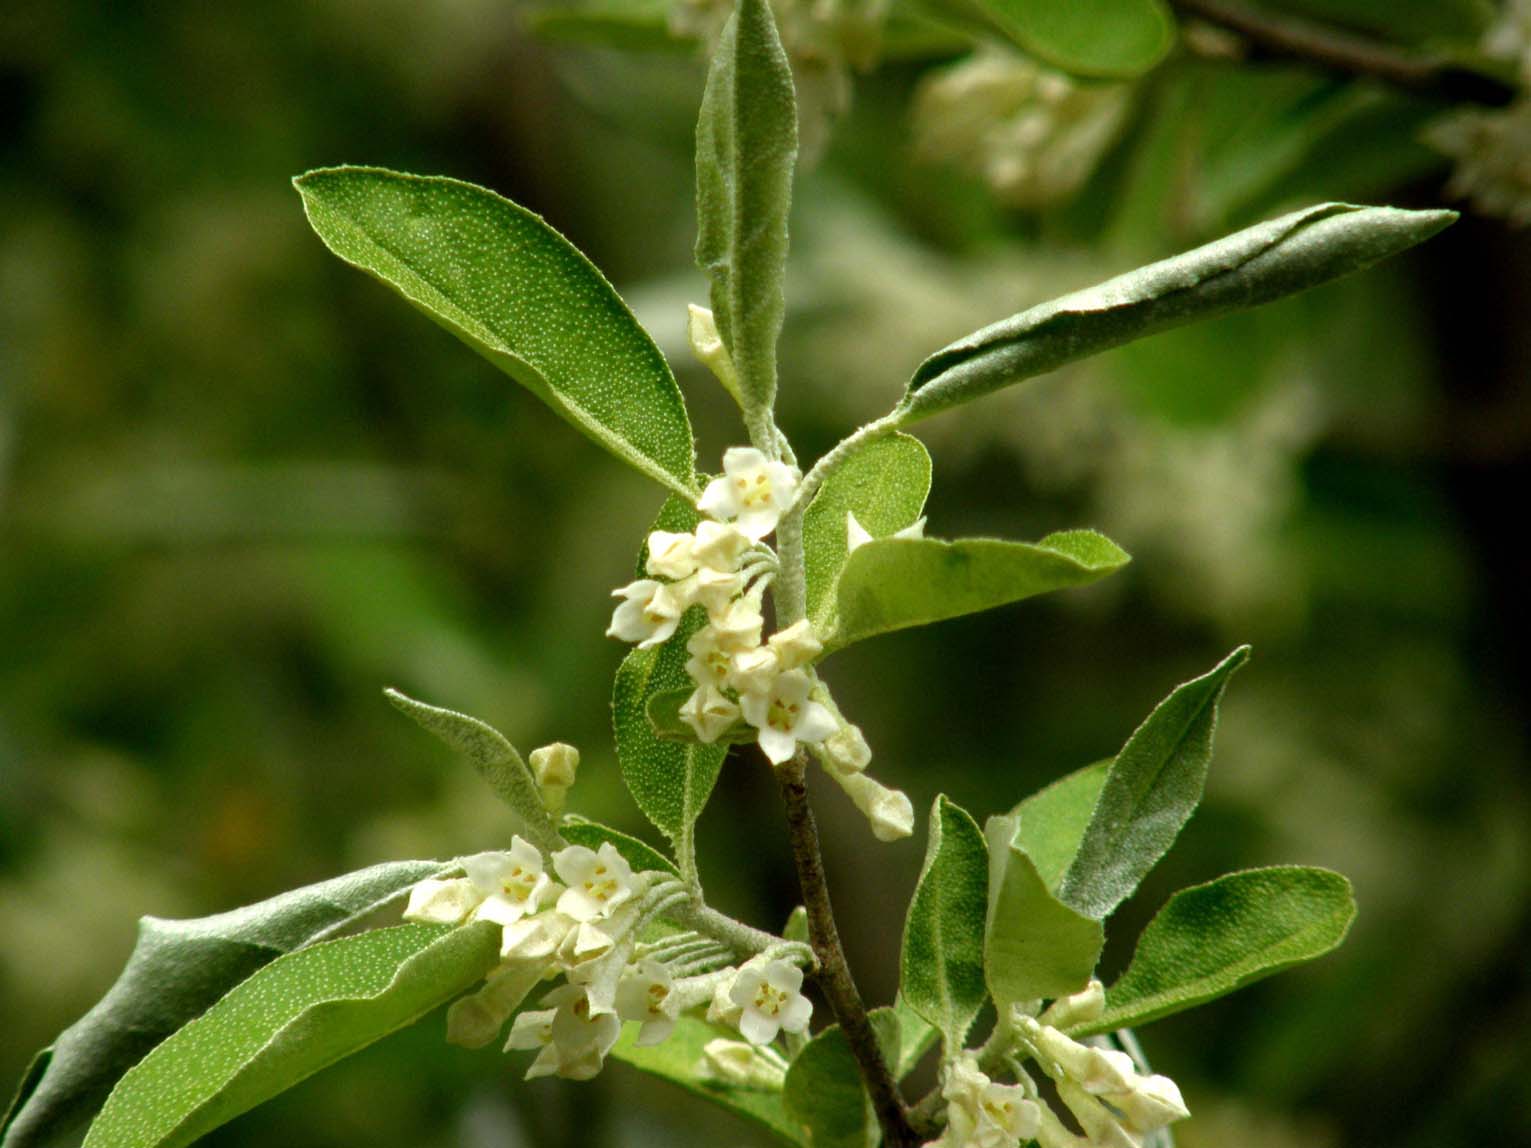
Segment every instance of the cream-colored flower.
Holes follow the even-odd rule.
[[[648,534],[646,572],[652,576],[678,580],[686,578],[696,571],[697,563],[693,550],[696,538],[691,533],[676,533],[664,531],[655,531]]]
[[[686,673],[700,686],[711,686],[720,689],[727,685],[733,662],[733,655],[719,644],[717,631],[710,625],[701,628],[688,640],[686,648],[691,655],[685,666]]]
[[[696,732],[699,741],[710,744],[738,722],[741,715],[740,707],[711,684],[698,687],[680,707],[679,717]]]
[[[740,530],[752,540],[762,539],[774,530],[781,515],[790,504],[800,478],[799,472],[788,464],[768,459],[760,450],[750,447],[734,447],[724,453],[724,475],[710,482],[697,503],[698,509],[716,519],[735,522]]]
[[[606,635],[637,644],[641,650],[659,646],[674,633],[689,602],[675,584],[666,584],[650,579],[640,579],[613,591],[613,596],[625,599],[616,607]]]
[[[537,910],[540,898],[549,890],[551,881],[544,871],[542,854],[535,847],[518,836],[513,836],[509,852],[487,852],[464,858],[462,862],[469,880],[483,898],[472,914],[474,919],[493,921],[501,925],[511,925]]]
[[[753,546],[753,540],[735,525],[705,519],[696,528],[691,554],[700,565],[724,573],[731,573],[737,570],[744,555]]]
[[[822,653],[823,647],[805,618],[771,636],[767,643],[768,648],[775,654],[779,670],[797,669],[810,663]]]
[[[557,900],[557,910],[578,922],[592,922],[608,917],[620,906],[641,892],[643,881],[610,842],[603,842],[597,851],[581,845],[570,845],[552,856],[555,871],[567,887]]]
[[[568,1079],[587,1080],[598,1074],[608,1053],[620,1035],[621,1021],[616,1014],[593,1005],[584,985],[567,984],[548,994],[540,1003],[549,1007],[520,1014],[513,1025],[505,1050],[538,1048],[540,1052],[526,1073],[526,1079],[555,1074]]]
[[[754,649],[760,645],[763,626],[763,620],[759,604],[745,598],[733,602],[721,615],[712,615],[711,624],[716,636],[716,642],[721,649],[733,653]]]
[[[847,772],[829,771],[831,777],[837,782],[867,819],[874,835],[880,841],[889,842],[911,836],[914,825],[914,813],[911,800],[901,791],[885,787],[864,772]]]
[[[847,723],[839,727],[822,745],[822,751],[828,765],[839,771],[857,773],[864,771],[872,759],[871,750],[859,726]]]
[[[673,1030],[679,1010],[680,998],[675,992],[675,982],[669,970],[662,963],[649,959],[628,968],[622,976],[615,994],[615,1009],[622,1020],[640,1022],[641,1026],[635,1043],[640,1046],[656,1044],[665,1040]]]
[[[807,674],[799,669],[779,673],[772,681],[769,692],[744,694],[740,704],[746,721],[758,730],[758,745],[773,764],[785,762],[793,756],[798,742],[813,744],[823,740],[835,732],[838,724],[826,706],[808,699],[813,683]]]
[[[942,1095],[947,1101],[947,1125],[941,1137],[933,1143],[944,1148],[1013,1148],[1036,1135],[1041,1123],[1040,1105],[1028,1098],[1022,1086],[996,1083],[980,1070],[972,1056],[961,1056],[945,1072]]]
[[[742,1035],[752,1044],[767,1044],[774,1040],[779,1032],[800,1033],[805,1031],[811,1017],[812,1004],[800,991],[803,978],[802,969],[785,961],[778,960],[762,961],[757,958],[743,966],[733,980],[728,995],[733,1004],[741,1010],[737,1023]]]

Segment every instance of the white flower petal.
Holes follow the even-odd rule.
[[[839,725],[831,712],[820,703],[809,701],[803,704],[798,720],[792,731],[797,740],[810,744],[820,743],[838,731]]]
[[[428,923],[456,924],[470,914],[478,905],[482,898],[473,883],[467,877],[447,880],[426,879],[413,886],[403,915],[406,920]]]
[[[757,740],[759,747],[772,764],[781,764],[793,757],[796,747],[796,740],[791,734],[780,731],[768,725],[761,725],[759,729]]]

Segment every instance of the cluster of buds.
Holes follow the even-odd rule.
[[[1071,198],[1089,177],[1119,135],[1129,109],[1128,87],[1118,84],[1083,83],[1012,52],[993,48],[980,51],[923,79],[916,98],[914,128],[917,154],[929,161],[957,163],[984,179],[998,199],[1012,208],[1037,209]]]
[[[1189,1115],[1177,1086],[1167,1076],[1141,1074],[1131,1056],[1119,1050],[1080,1043],[1061,1030],[1099,1018],[1104,1008],[1104,991],[1100,982],[1094,979],[1082,991],[1054,1002],[1039,1018],[1014,1009],[1007,1024],[1015,1038],[1016,1050],[1034,1060],[1053,1081],[1057,1095],[1083,1133],[1071,1130],[1040,1095],[1034,1081],[1009,1057],[1020,1084],[998,1084],[982,1071],[975,1055],[963,1053],[944,1067],[942,1097],[947,1102],[945,1129],[927,1148],[1013,1148],[1033,1140],[1042,1148],[1142,1148],[1151,1134]]]
[[[777,765],[792,757],[799,743],[818,744],[840,728],[829,708],[811,697],[816,683],[807,668],[823,649],[807,621],[800,621],[763,641],[762,600],[776,561],[764,542],[794,498],[801,475],[791,465],[767,457],[757,449],[739,447],[724,453],[724,474],[707,485],[697,505],[706,518],[693,533],[651,532],[645,571],[650,575],[615,591],[621,601],[607,634],[648,649],[671,638],[687,608],[702,606],[708,621],[688,639],[686,668],[696,687],[679,714],[703,743],[712,743],[742,722],[754,728],[760,749]]]
[[[657,1044],[668,1038],[681,1012],[705,1006],[737,1027],[748,1043],[766,1045],[782,1031],[799,1034],[807,1029],[812,1004],[801,994],[802,970],[786,960],[761,955],[735,968],[725,945],[694,933],[675,933],[640,945],[638,930],[687,894],[660,872],[636,872],[609,841],[596,849],[572,844],[545,857],[535,846],[515,835],[508,851],[481,853],[461,860],[464,877],[424,880],[412,888],[405,919],[446,925],[488,920],[502,927],[499,965],[476,992],[455,1002],[448,1013],[448,1040],[471,1048],[494,1041],[515,1013],[505,1050],[537,1050],[526,1078],[555,1075],[583,1081],[597,1075],[627,1020],[638,1024],[637,1045]],[[542,996],[536,1009],[516,1012],[541,983],[561,978],[562,982]],[[718,1014],[720,999],[729,1009]]]

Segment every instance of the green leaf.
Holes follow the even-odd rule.
[[[1162,0],[974,0],[976,6],[1000,29],[1028,53],[1069,72],[1085,76],[1132,77],[1150,69],[1165,57],[1174,40],[1175,22]]]
[[[334,254],[383,282],[527,388],[585,434],[628,463],[685,497],[696,491],[692,432],[681,394],[663,355],[604,277],[576,248],[537,215],[483,188],[448,178],[412,176],[364,166],[312,170],[294,180],[314,230]]]
[[[897,1027],[898,1043],[896,1054],[888,1057],[889,1063],[896,1079],[902,1079],[915,1069],[926,1054],[939,1038],[938,1030],[912,1009],[903,995],[899,994],[892,1009],[874,1009],[871,1015],[875,1019],[885,1012],[891,1012]]]
[[[807,615],[819,635],[831,632],[835,621],[835,588],[848,557],[847,513],[853,513],[860,524],[873,538],[884,538],[916,523],[922,512],[931,484],[931,459],[919,440],[900,434],[870,441],[851,453],[830,473],[804,514],[803,529]]]
[[[675,864],[651,846],[641,840],[599,823],[583,819],[573,820],[566,818],[561,828],[564,838],[571,844],[581,845],[594,850],[604,843],[610,843],[636,872],[657,871],[676,874]]]
[[[1110,758],[1070,773],[1022,801],[1012,812],[1018,823],[1017,843],[1032,861],[1049,890],[1056,892],[1064,874],[1076,855],[1111,765]]]
[[[1104,536],[1088,530],[1053,533],[1034,545],[988,539],[968,539],[951,542],[929,539],[882,539],[864,544],[849,556],[836,587],[837,624],[821,639],[828,652],[875,635],[973,613],[1047,592],[1091,583],[1118,570],[1129,561],[1128,555]]]
[[[669,0],[552,0],[526,6],[524,16],[528,29],[542,39],[560,43],[635,51],[688,51],[694,48],[694,41],[673,36],[668,25]]]
[[[1061,883],[1058,894],[1063,902],[1096,919],[1103,919],[1134,891],[1143,877],[1166,852],[1201,799],[1212,750],[1218,705],[1229,678],[1248,659],[1249,647],[1240,647],[1209,673],[1180,686],[1152,712],[1114,759],[1077,853]]]
[[[901,422],[907,424],[1090,355],[1175,326],[1268,302],[1366,267],[1431,237],[1457,218],[1451,211],[1416,211],[1326,203],[1242,231],[1179,256],[1143,267],[1097,286],[1040,305],[989,326],[937,352],[917,368],[901,405]]]
[[[688,612],[673,638],[655,649],[631,651],[622,662],[615,676],[612,707],[617,755],[623,778],[640,809],[664,834],[677,841],[688,836],[715,783],[728,747],[664,740],[656,735],[648,714],[649,701],[654,695],[692,686],[684,668],[689,657],[684,643],[705,621],[705,613],[698,608]]]
[[[655,735],[665,741],[697,743],[698,739],[695,729],[683,720],[680,714],[681,708],[697,688],[693,685],[654,693],[647,699],[646,710],[649,721]],[[741,719],[716,738],[713,744],[725,746],[756,743],[759,732]]]
[[[988,986],[998,1008],[1003,1010],[1013,1003],[1063,996],[1083,988],[1093,973],[1105,939],[1101,922],[1082,915],[1058,900],[1049,889],[1029,855],[1016,844],[1017,819],[1012,816],[991,817],[985,827],[989,872],[984,947],[984,965]]]
[[[85,1138],[85,1148],[176,1148],[186,1145],[336,1061],[409,1024],[482,979],[498,963],[499,929],[488,921],[462,927],[404,925],[333,940],[280,957],[238,985],[208,1011],[173,1034],[121,1079]]]
[[[1328,953],[1342,943],[1356,912],[1350,884],[1342,875],[1324,869],[1290,866],[1237,872],[1175,894],[1143,931],[1128,971],[1108,990],[1105,1014],[1078,1031],[1097,1032],[1142,1024],[1214,999],[1253,981]]]
[[[736,371],[745,422],[756,445],[775,454],[773,410],[777,381],[776,347],[784,316],[783,282],[788,248],[788,218],[797,145],[797,113],[790,65],[780,40],[769,0],[741,0],[723,31],[708,74],[696,135],[697,265],[710,277],[713,318]]]
[[[709,1024],[696,1016],[682,1015],[668,1038],[661,1044],[643,1047],[634,1044],[639,1026],[629,1024],[610,1055],[648,1074],[670,1081],[735,1113],[757,1122],[794,1144],[802,1143],[799,1123],[788,1116],[784,1108],[782,1094],[775,1091],[731,1086],[703,1079],[697,1075],[696,1067],[702,1059],[704,1046],[713,1039],[740,1040],[738,1032]]]
[[[879,1128],[848,1041],[838,1025],[831,1025],[815,1036],[797,1055],[788,1069],[783,1097],[787,1113],[798,1122],[806,1134],[805,1142],[816,1148],[875,1148],[879,1138]]]
[[[930,814],[926,858],[906,917],[901,954],[900,992],[909,1007],[939,1030],[949,1050],[958,1048],[987,997],[984,970],[984,920],[987,903],[988,858],[982,833],[970,815],[942,795],[937,797]]]
[[[512,744],[488,724],[464,714],[417,701],[394,689],[386,689],[384,694],[392,704],[452,749],[466,756],[482,778],[511,811],[514,830],[540,849],[550,853],[563,846],[554,823],[542,801],[534,775]]]
[[[134,949],[117,981],[90,1011],[59,1035],[51,1048],[39,1054],[13,1101],[0,1136],[4,1148],[29,1148],[71,1139],[66,1135],[93,1115],[122,1074],[170,1034],[214,1004],[229,989],[277,957],[333,935],[398,897],[414,884],[443,870],[442,862],[428,861],[389,862],[285,893],[258,903],[210,917],[189,920],[141,919]]]

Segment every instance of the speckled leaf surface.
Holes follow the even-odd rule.
[[[1164,700],[1135,732],[1113,761],[1079,848],[1059,887],[1060,899],[1089,916],[1103,920],[1129,895],[1168,849],[1201,800],[1211,756],[1219,702],[1230,677],[1248,659],[1249,647],[1238,648],[1208,674],[1181,685]]]
[[[1104,1016],[1077,1031],[1082,1034],[1140,1025],[1219,997],[1255,980],[1328,953],[1342,943],[1356,912],[1351,886],[1342,875],[1320,868],[1284,866],[1238,872],[1176,893],[1141,933],[1129,970],[1109,988]]]
[[[968,539],[950,542],[933,539],[880,539],[863,545],[848,557],[836,587],[836,625],[822,640],[828,652],[875,635],[982,611],[1051,591],[1084,585],[1113,573],[1129,561],[1128,555],[1103,535],[1086,530],[1055,533],[1034,544],[987,539]]]
[[[119,1077],[166,1037],[212,1005],[229,989],[275,958],[343,930],[443,867],[440,861],[387,862],[221,914],[192,920],[142,919],[133,952],[115,984],[87,1014],[60,1034],[52,1047],[40,1054],[8,1114],[0,1142],[7,1148],[27,1148],[76,1141],[78,1128],[96,1112]]]
[[[693,607],[671,639],[655,649],[630,651],[619,667],[614,680],[612,707],[616,751],[623,778],[637,805],[661,831],[674,840],[684,836],[700,814],[717,779],[728,746],[662,739],[649,720],[648,703],[654,695],[687,688],[691,681],[684,668],[689,656],[684,644],[705,622],[705,611]]]
[[[413,1021],[476,983],[498,962],[499,929],[490,922],[460,927],[403,925],[330,941],[279,958],[234,988],[214,1006],[171,1036],[121,1079],[85,1139],[86,1148],[180,1148],[325,1067]]]
[[[610,843],[636,872],[655,871],[676,874],[676,868],[673,862],[647,843],[620,831],[599,823],[582,819],[566,820],[561,827],[562,836],[571,844],[582,845],[595,851],[603,843]]]
[[[903,423],[908,424],[1025,379],[1049,372],[1067,363],[1172,327],[1268,302],[1361,269],[1428,239],[1455,220],[1455,213],[1327,204],[1308,208],[1244,230],[1184,254],[1137,269],[1099,285],[1042,304],[984,328],[935,353],[917,368],[901,405]]]
[[[1105,939],[1101,922],[1082,915],[1059,901],[1048,888],[1033,861],[1016,842],[1017,818],[1007,816],[990,818],[984,827],[989,864],[987,909],[984,939],[984,967],[989,990],[1001,1010],[1013,1003],[1063,996],[1082,988],[1093,973]]]
[[[879,1128],[848,1041],[837,1024],[823,1029],[797,1054],[789,1068],[784,1088],[784,1103],[789,1116],[801,1126],[803,1142],[815,1148],[873,1148],[879,1142]],[[880,1036],[888,1035],[896,1023],[889,1012]]]
[[[958,1048],[988,995],[984,975],[984,924],[987,905],[988,857],[982,832],[969,814],[942,795],[936,798],[929,819],[927,851],[922,871],[906,917],[900,961],[900,992],[907,1005],[940,1031],[949,1047]]]
[[[776,347],[785,311],[783,287],[788,247],[788,217],[797,144],[797,113],[790,65],[779,37],[769,0],[741,0],[724,28],[709,70],[696,135],[696,182],[698,217],[696,260],[711,282],[710,300],[718,331],[734,363],[745,421],[756,444],[774,451],[771,415],[777,383]]]
[[[467,715],[414,700],[390,688],[385,694],[393,705],[451,748],[467,757],[482,778],[509,809],[513,830],[544,851],[551,852],[561,848],[562,841],[543,803],[533,774],[514,746],[502,735],[486,723]]]
[[[681,393],[661,352],[608,282],[580,252],[537,215],[488,190],[449,178],[413,176],[369,167],[339,167],[308,172],[294,181],[314,230],[334,254],[380,280],[537,395],[589,437],[656,480],[687,496],[695,493],[694,443]]]
[[[803,526],[807,615],[817,633],[828,634],[835,626],[835,586],[849,556],[846,514],[853,513],[857,521],[874,539],[887,537],[919,520],[930,488],[932,467],[929,453],[917,439],[902,434],[873,440],[853,452],[831,472],[805,512]]]
[[[1064,874],[1076,855],[1109,771],[1112,759],[1106,759],[1068,774],[1019,803],[1012,812],[1018,823],[1017,842],[1032,861],[1047,887],[1055,893]]]
[[[702,1079],[696,1068],[702,1060],[704,1046],[713,1039],[740,1040],[739,1032],[710,1024],[692,1014],[679,1017],[670,1036],[661,1044],[643,1047],[635,1045],[638,1025],[626,1025],[622,1036],[611,1052],[611,1057],[653,1076],[666,1080],[763,1126],[793,1145],[802,1143],[799,1124],[786,1114],[781,1092],[730,1086]]]

